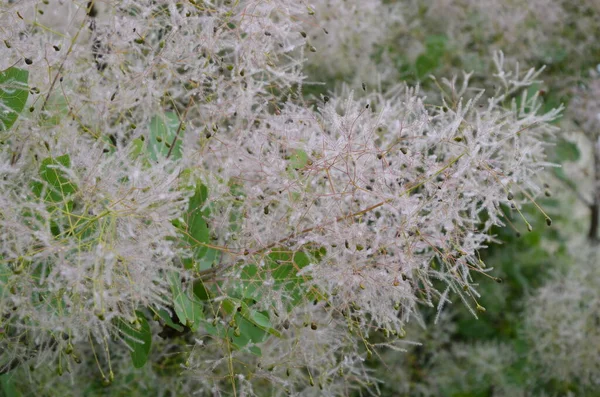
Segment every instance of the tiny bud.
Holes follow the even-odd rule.
[[[545,190],[544,194],[545,194],[546,197],[551,197],[551,192],[549,190]]]
[[[34,62],[29,58],[25,58],[24,60],[27,65],[30,65]]]
[[[547,226],[551,226],[552,225],[552,221],[551,218],[546,218],[546,222]]]
[[[363,81],[362,86],[363,91],[366,91],[366,85]]]
[[[312,322],[311,325],[310,324],[312,330],[317,330],[318,327],[316,323],[314,322]]]
[[[480,312],[484,312],[487,310],[484,307],[478,304],[477,303],[476,310]]]
[[[303,38],[306,38],[307,37],[307,33],[303,31],[300,32],[300,33]]]
[[[530,225],[532,224],[527,224],[527,230],[530,232],[534,231],[533,230],[532,226]]]
[[[315,47],[314,46],[310,46],[309,48],[311,52],[316,52],[317,51]]]
[[[514,196],[513,196],[512,192],[510,192],[507,194],[507,198],[509,201],[513,200]]]

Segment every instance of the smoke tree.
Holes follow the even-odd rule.
[[[374,82],[356,83],[320,96],[306,97],[304,65],[325,64],[337,54],[347,54],[353,39],[339,39],[339,21],[328,26],[327,12],[302,1],[281,0],[193,1],[178,3],[146,0],[78,3],[48,0],[5,2],[0,11],[0,34],[4,46],[0,60],[0,339],[3,373],[22,373],[31,388],[59,391],[68,376],[73,385],[93,378],[110,389],[224,395],[346,394],[353,389],[377,390],[377,382],[363,362],[383,349],[403,349],[406,324],[420,320],[421,305],[442,307],[458,299],[475,314],[482,311],[473,272],[495,279],[477,253],[495,239],[489,228],[506,223],[506,211],[518,212],[545,190],[542,170],[550,165],[543,150],[557,129],[549,124],[561,109],[541,114],[538,94],[527,91],[542,71],[507,68],[502,53],[494,55],[496,88],[492,93],[470,85],[470,75],[434,81],[440,90],[431,101],[418,89],[396,84],[381,90]],[[521,230],[536,228],[523,215]],[[402,23],[390,14],[387,24]]]

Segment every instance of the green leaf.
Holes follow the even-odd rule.
[[[182,287],[181,281],[177,273],[172,272],[169,277],[172,291],[174,308],[180,323],[189,327],[195,332],[198,328],[200,323],[204,318],[202,302],[197,302],[189,297]]]
[[[289,160],[289,164],[292,169],[300,169],[305,167],[308,163],[309,157],[308,159],[308,154],[303,150],[299,149],[295,149],[292,153]]]
[[[168,112],[163,115],[157,115],[152,118],[150,124],[150,136],[148,144],[148,149],[150,158],[155,161],[162,157],[166,158],[170,150],[171,152],[170,158],[176,160],[181,158],[182,154],[182,130],[180,130],[180,123],[179,118],[176,113]],[[172,150],[169,148],[174,143]],[[179,136],[176,134],[179,129]],[[174,141],[177,135],[177,142]]]
[[[210,291],[203,282],[202,279],[198,279],[194,281],[193,286],[193,292],[195,296],[199,299],[203,301],[207,301],[211,298],[211,294]]]
[[[41,198],[44,191],[44,187],[46,187],[44,201],[52,203],[58,203],[64,201],[64,199],[77,191],[77,186],[68,179],[64,170],[59,167],[70,168],[71,164],[69,155],[64,155],[54,158],[47,158],[42,161],[39,171],[40,178],[47,184],[36,181],[32,183],[32,189],[35,195]]]
[[[28,84],[28,76],[29,72],[15,67],[10,67],[0,73],[0,131],[5,131],[11,128],[26,105],[29,93]]]
[[[171,317],[168,312],[164,309],[160,309],[157,313],[161,320],[168,326],[180,332],[184,332],[184,327],[179,324],[176,324],[171,318]]]
[[[10,373],[7,373],[0,375],[0,379],[1,391],[0,395],[7,397],[18,397],[23,395],[22,393],[18,392],[15,386],[13,381],[14,375]]]
[[[281,334],[273,328],[268,316],[268,313],[264,312],[260,312],[250,308],[246,302],[235,298],[228,298],[223,301],[223,307],[226,312],[231,314],[235,312],[236,322],[240,317],[242,318],[252,325],[252,329],[257,328],[266,333],[279,337],[281,337]],[[262,342],[267,335],[263,335],[260,340],[254,339],[252,340],[256,343]],[[260,333],[254,333],[255,337]]]
[[[142,312],[136,311],[137,319],[137,327],[131,324],[128,324],[125,320],[121,319],[118,320],[119,322],[118,326],[120,331],[125,335],[124,339],[128,346],[132,349],[131,353],[132,363],[135,368],[140,368],[144,366],[148,358],[151,348],[151,332],[150,327]]]
[[[184,266],[189,269],[195,266],[196,270],[201,271],[209,269],[213,264],[217,262],[220,256],[220,252],[204,245],[209,243],[210,235],[208,225],[205,219],[211,214],[208,208],[203,208],[208,196],[208,189],[205,185],[198,183],[195,189],[195,193],[190,199],[187,212],[184,216],[184,224],[178,223],[178,227],[182,230],[184,236],[183,239],[194,252],[193,259],[184,259]]]

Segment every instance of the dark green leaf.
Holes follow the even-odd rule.
[[[151,332],[150,327],[143,313],[136,311],[137,319],[136,325],[130,324],[123,319],[119,319],[119,329],[124,335],[124,339],[128,346],[132,349],[131,353],[132,363],[135,368],[139,368],[143,367],[147,360],[151,349]]]
[[[168,326],[180,332],[184,332],[184,327],[179,324],[176,324],[172,319],[168,312],[164,309],[160,309],[157,313],[161,320]]]

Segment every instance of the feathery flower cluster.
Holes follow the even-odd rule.
[[[527,307],[525,334],[533,349],[537,363],[544,368],[543,376],[548,380],[571,381],[575,379],[594,390],[600,386],[600,364],[598,360],[600,341],[599,323],[600,319],[600,272],[598,266],[598,251],[595,247],[578,250],[581,262],[577,266],[569,268],[566,274],[556,274],[553,280],[540,289],[530,298]]]
[[[332,46],[327,37],[340,34],[350,51],[355,29],[341,29],[345,22],[302,2],[289,0],[197,1],[182,3],[130,0],[117,3],[92,1],[87,4],[25,1],[9,4],[0,11],[0,34],[5,46],[0,62],[0,103],[4,114],[0,130],[0,304],[4,371],[37,356],[38,363],[57,362],[59,375],[91,353],[106,383],[113,381],[128,345],[135,366],[143,365],[151,344],[146,338],[162,327],[161,339],[181,338],[186,359],[178,363],[199,392],[241,388],[251,395],[253,384],[271,384],[275,393],[340,394],[369,384],[370,375],[361,363],[379,347],[399,348],[397,339],[381,346],[368,340],[373,331],[404,338],[406,323],[419,317],[418,304],[443,307],[454,295],[481,312],[472,272],[488,272],[476,253],[494,238],[488,234],[491,226],[504,224],[504,211],[534,200],[543,187],[540,171],[547,165],[543,148],[556,129],[548,124],[560,110],[540,115],[538,96],[520,92],[535,82],[540,71],[506,72],[502,54],[496,55],[498,90],[490,94],[470,87],[468,78],[439,81],[440,98],[435,107],[418,90],[399,85],[382,92],[350,91],[315,99],[317,106],[308,105],[302,95],[304,62],[327,62],[327,55],[310,56]],[[349,53],[367,52],[377,38],[365,40]],[[18,113],[15,109],[15,91],[28,101]],[[325,26],[325,35],[305,34]],[[16,69],[22,77],[6,77]]]

